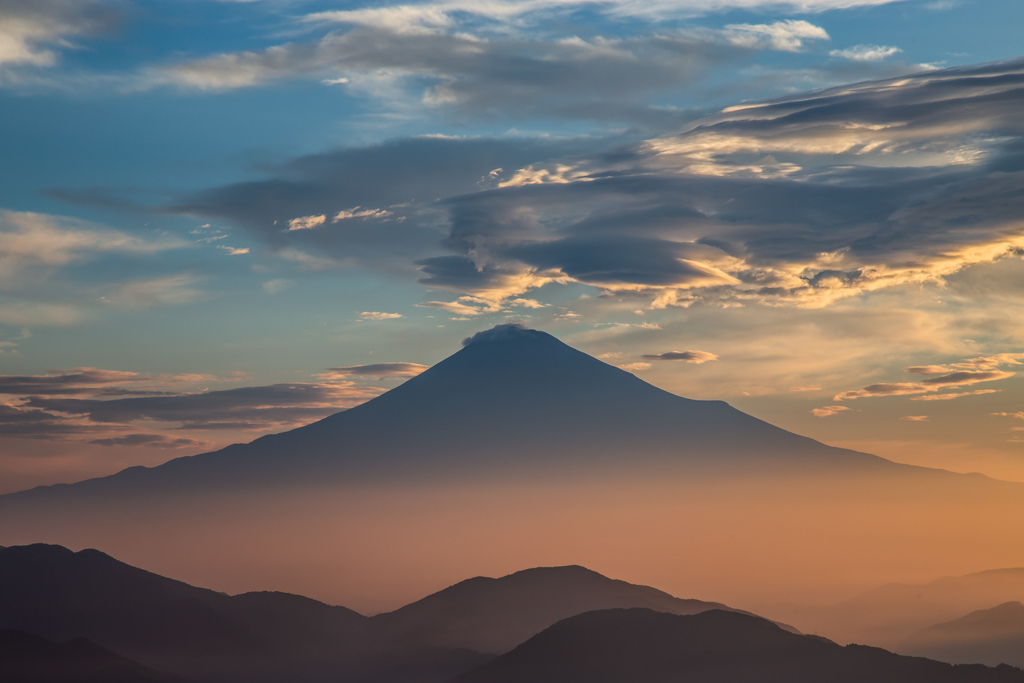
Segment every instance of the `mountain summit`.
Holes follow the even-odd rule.
[[[300,428],[204,454],[179,458],[154,468],[134,467],[112,476],[73,486],[79,489],[205,487],[292,482],[405,475],[418,477],[511,468],[600,468],[668,466],[702,470],[724,468],[848,467],[897,466],[874,456],[831,447],[768,424],[719,401],[692,400],[666,392],[626,372],[568,346],[549,334],[507,323],[468,337],[458,352],[401,385],[361,405]]]

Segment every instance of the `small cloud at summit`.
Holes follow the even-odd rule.
[[[490,329],[482,331],[462,340],[462,346],[467,347],[475,344],[499,342],[538,337],[544,335],[544,333],[525,327],[522,323],[516,322],[500,324]]]

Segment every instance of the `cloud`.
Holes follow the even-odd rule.
[[[995,393],[999,393],[1000,390],[990,390],[976,390],[965,392],[938,394],[913,397],[911,400],[920,401],[928,401],[951,400],[967,396],[980,395]]]
[[[934,375],[952,372],[949,367],[938,365],[929,365],[927,366],[913,366],[905,368],[906,372],[914,374]]]
[[[36,278],[40,269],[50,270],[105,254],[148,255],[188,246],[184,241],[168,238],[149,240],[78,219],[31,212],[17,212],[0,209],[0,288],[14,289],[28,276],[28,270]]]
[[[108,293],[99,299],[103,302],[117,307],[130,308],[147,308],[166,305],[179,305],[192,302],[202,297],[202,291],[195,286],[199,283],[199,278],[189,274],[180,274],[150,279],[131,281],[117,285]]]
[[[366,147],[345,149],[302,157],[273,170],[273,178],[219,187],[191,194],[165,211],[227,222],[244,229],[249,236],[280,257],[305,268],[321,270],[370,265],[393,271],[405,267],[411,274],[416,270],[412,262],[438,253],[438,232],[443,216],[434,203],[436,198],[456,196],[478,190],[480,179],[498,166],[518,167],[554,157],[576,154],[593,146],[594,140],[459,138],[421,137],[395,140]],[[385,207],[390,216],[380,214],[355,216],[357,206]],[[354,217],[328,221],[327,217],[346,213],[352,211]],[[304,229],[290,230],[293,219],[299,225],[318,224]]]
[[[96,439],[88,441],[88,443],[106,446],[143,446],[152,448],[173,449],[189,448],[193,449],[207,446],[208,442],[182,437],[174,438],[164,435],[135,433],[122,436]]]
[[[360,319],[365,320],[383,320],[398,319],[403,317],[403,315],[398,313],[391,313],[375,311],[364,311],[359,314]]]
[[[962,371],[925,380],[921,384],[927,386],[947,386],[952,385],[956,386],[996,380],[1004,379],[1014,376],[1013,372],[997,371],[984,372],[978,371]]]
[[[996,369],[982,370],[962,370],[950,372],[946,366],[929,365],[907,367],[906,371],[912,374],[935,375],[919,382],[878,383],[860,389],[843,392],[833,397],[836,401],[877,396],[890,396],[924,394],[950,387],[966,386],[984,382],[996,381],[1013,377],[1015,373]],[[976,367],[983,364],[987,367],[998,367],[999,363],[992,363],[993,359],[1002,358],[1002,364],[1020,364],[1018,354],[1001,354],[990,357],[971,359],[962,363],[953,363],[952,367]],[[969,395],[992,393],[997,390],[977,390],[977,391],[943,394],[925,397],[919,397],[913,400],[949,400]]]
[[[415,363],[403,362],[387,362],[373,364],[331,368],[325,373],[318,375],[321,380],[331,380],[355,376],[363,376],[379,378],[400,377],[412,377],[418,375],[427,370],[430,366]]]
[[[929,416],[917,415],[911,415],[905,416],[898,418],[902,421],[923,422],[929,420]]]
[[[152,420],[168,423],[178,423],[181,428],[197,430],[238,429],[277,429],[303,424],[363,402],[381,392],[379,388],[359,386],[351,383],[308,384],[304,383],[280,384],[165,396],[119,398],[108,400],[68,398],[29,397],[23,406],[48,412],[87,417],[92,423],[109,424],[128,424],[141,420]]]
[[[462,340],[462,346],[466,347],[478,344],[495,343],[543,337],[545,333],[527,328],[521,323],[517,322],[496,325],[492,328],[478,332],[473,335]]]
[[[642,362],[634,362],[630,363],[626,363],[618,366],[620,368],[629,372],[633,372],[648,369],[652,367],[650,363]]]
[[[730,108],[688,126],[684,131],[612,151],[528,164],[530,182],[507,184],[449,198],[449,254],[419,260],[424,284],[458,290],[496,302],[554,282],[580,282],[617,295],[633,293],[655,307],[755,303],[823,307],[853,296],[906,285],[939,284],[968,267],[1021,257],[1024,244],[1024,126],[1017,115],[1024,102],[1024,60],[922,73]]]
[[[844,406],[824,406],[826,407],[815,408],[810,411],[815,417],[828,417],[842,412],[852,410],[848,407]]]
[[[642,358],[650,360],[684,361],[690,363],[701,364],[706,362],[718,360],[718,356],[710,352],[695,350],[688,350],[684,351],[674,351],[657,354],[643,354]]]
[[[293,41],[253,50],[221,53],[145,67],[136,78],[135,88],[174,87],[213,93],[267,85],[284,80],[303,79],[345,89],[349,95],[367,98],[401,116],[419,115],[423,108],[465,116],[513,118],[544,117],[619,121],[664,127],[678,122],[685,113],[678,108],[647,103],[651,93],[678,91],[705,80],[713,70],[749,59],[755,50],[802,51],[809,42],[829,40],[825,30],[807,21],[790,19],[761,24],[732,24],[723,29],[657,27],[645,21],[637,22],[621,14],[658,21],[658,14],[692,17],[705,13],[692,3],[656,3],[661,11],[638,3],[583,2],[569,3],[530,2],[490,3],[449,2],[313,12],[300,20],[301,27],[317,37],[309,38],[299,29]],[[568,12],[604,10],[616,27],[607,35],[581,35]]]
[[[58,62],[61,50],[75,48],[72,38],[93,36],[111,27],[119,17],[116,4],[91,0],[4,0],[0,5],[0,83],[4,80],[4,72],[12,67],[52,67]]]
[[[730,40],[737,45],[752,49],[768,47],[774,50],[790,52],[800,52],[805,46],[807,41],[818,40],[830,40],[829,36],[825,30],[804,20],[785,20],[766,24],[732,24],[725,27]]]
[[[82,367],[67,371],[55,370],[43,375],[0,375],[0,394],[48,396],[101,395],[108,392],[111,385],[137,384],[141,383],[158,385],[162,387],[188,383],[226,381],[210,375],[198,374],[170,375],[155,375],[124,371],[107,370],[98,368]]]
[[[263,283],[262,288],[267,294],[276,294],[293,286],[294,282],[290,280],[282,278],[271,280]]]
[[[0,403],[0,435],[13,437],[52,440],[86,434],[105,433],[109,430],[105,427],[63,415]]]
[[[289,231],[306,230],[317,228],[325,223],[326,219],[325,215],[322,214],[318,215],[312,215],[293,218],[288,221]]]
[[[886,289],[941,284],[966,269],[1021,257],[1024,248],[1024,127],[1018,114],[1024,103],[1024,60],[921,73],[735,106],[690,124],[678,133],[627,144],[620,140],[577,140],[418,138],[300,158],[278,169],[274,178],[199,192],[169,210],[238,223],[275,255],[307,269],[370,267],[415,275],[427,288],[451,290],[457,296],[430,295],[424,306],[444,309],[461,317],[499,311],[511,300],[536,299],[530,292],[549,285],[579,283],[637,306],[651,308],[761,304],[819,308]],[[293,217],[325,219],[316,229],[288,230]],[[360,207],[383,207],[394,216],[354,218]],[[347,212],[353,216],[332,224],[327,218]]]
[[[863,44],[840,50],[833,50],[829,52],[830,56],[858,62],[872,62],[884,60],[901,52],[900,48],[893,46],[884,46],[867,44]]]
[[[355,207],[351,209],[339,211],[332,220],[333,224],[343,220],[373,218],[387,218],[394,215],[392,211],[381,209],[363,209],[360,207]]]

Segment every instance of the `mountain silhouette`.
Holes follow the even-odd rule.
[[[907,654],[922,656],[957,663],[980,663],[992,665],[1004,663],[1024,668],[1024,605],[1018,601],[1010,601],[992,608],[972,612],[958,619],[928,627],[912,635],[900,645],[899,650]]]
[[[361,476],[376,478],[439,476],[448,471],[462,473],[499,468],[618,467],[628,452],[630,467],[682,464],[693,470],[731,468],[904,468],[877,457],[828,446],[768,424],[720,401],[690,400],[659,389],[633,375],[572,348],[546,333],[507,323],[469,337],[460,351],[393,389],[365,403],[306,426],[204,454],[178,458],[153,468],[133,467],[111,476],[76,484],[51,486],[0,497],[0,512],[6,500],[32,498],[67,499],[76,495],[158,491],[164,488],[217,488],[225,490],[293,482],[325,482]]]
[[[65,643],[58,643],[21,631],[0,629],[0,680],[16,683],[169,683],[168,681],[137,663],[109,651],[84,638],[77,638]]]
[[[297,595],[269,592],[255,592],[232,596],[180,582],[128,565],[94,549],[75,552],[59,546],[37,544],[0,549],[0,629],[16,629],[59,642],[83,637],[158,670],[191,681],[320,681],[335,680],[405,682],[444,681],[512,648],[564,618],[608,607],[645,607],[681,615],[728,607],[717,603],[676,598],[656,589],[612,579],[580,566],[533,568],[495,579],[475,576],[399,609],[370,618]]]
[[[683,617],[641,609],[595,611],[563,620],[507,653],[458,678],[457,683],[674,683],[734,683],[865,683],[1018,683],[1024,680],[1024,671],[1009,667],[960,666],[897,655],[880,649],[854,645],[843,647],[821,638],[790,633],[759,617],[715,610]]]
[[[565,618],[593,610],[624,607],[642,607],[675,614],[691,614],[712,609],[729,609],[719,603],[677,598],[656,589],[611,579],[580,566],[527,569],[498,579],[479,577],[466,580],[392,612],[375,616],[372,621],[377,637],[391,648],[430,647],[460,647],[486,653],[504,653],[542,630]]]
[[[85,638],[160,671],[193,674],[235,671],[239,668],[271,669],[279,663],[331,658],[354,639],[368,619],[344,607],[332,607],[304,597],[278,593],[254,593],[232,596],[199,588],[133,567],[95,550],[72,551],[59,546],[38,544],[0,549],[0,628],[15,629],[56,641]]]

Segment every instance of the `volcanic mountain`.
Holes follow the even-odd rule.
[[[572,348],[546,333],[507,323],[465,339],[463,349],[401,385],[361,405],[300,428],[200,455],[178,458],[155,468],[132,467],[115,475],[74,485],[37,488],[30,492],[0,497],[0,512],[4,499],[43,496],[169,489],[226,488],[358,478],[418,477],[499,469],[616,468],[627,458],[631,467],[683,465],[692,471],[744,468],[788,469],[900,467],[874,456],[831,447],[768,424],[719,401],[690,400],[659,389],[633,375]]]

